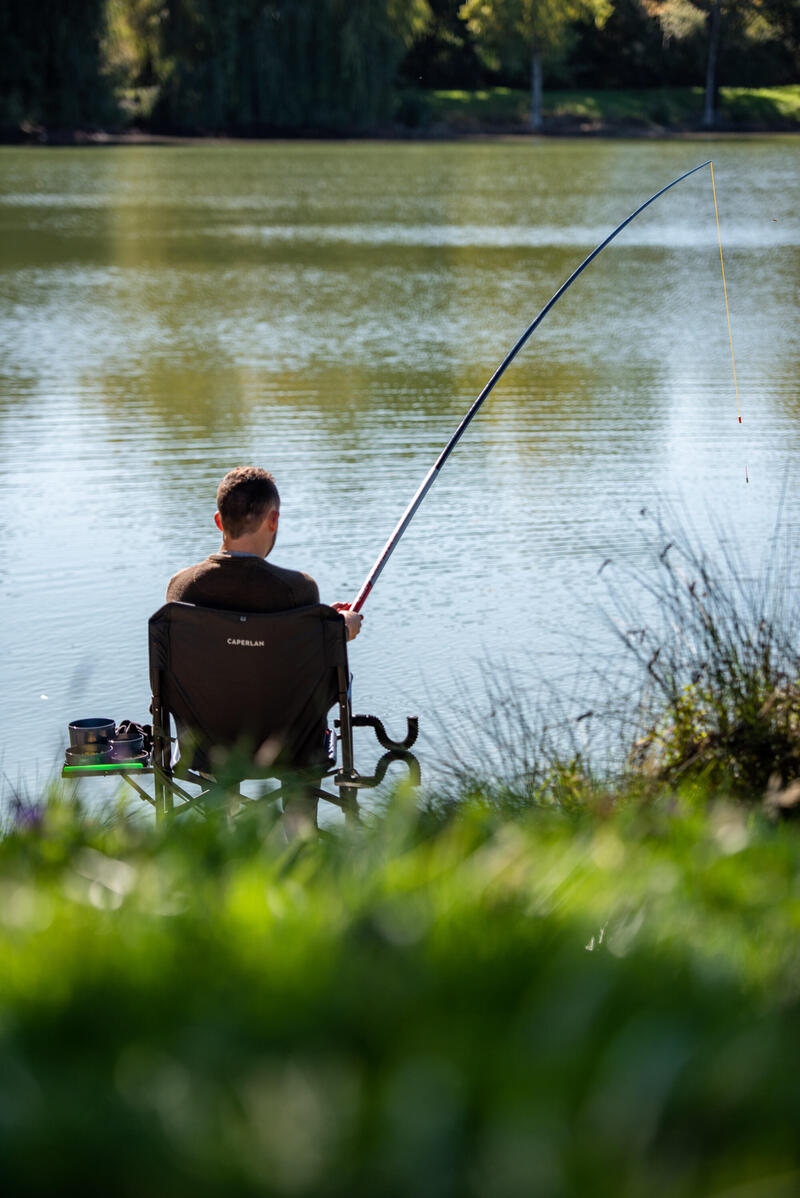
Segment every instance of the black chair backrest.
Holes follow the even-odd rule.
[[[182,766],[213,770],[214,749],[243,751],[261,767],[257,772],[268,773],[270,767],[292,769],[325,764],[324,737],[327,713],[338,698],[341,678],[347,678],[347,656],[344,619],[330,607],[317,605],[271,614],[229,612],[181,603],[166,603],[149,620],[150,679],[154,697],[176,721]]]

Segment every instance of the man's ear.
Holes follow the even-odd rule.
[[[268,514],[269,525],[270,531],[274,532],[277,530],[279,518],[279,509],[273,507]]]
[[[219,531],[224,532],[219,511],[214,512],[214,522]]]

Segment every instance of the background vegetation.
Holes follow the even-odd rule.
[[[190,0],[66,0],[7,0],[0,13],[3,68],[0,86],[0,124],[7,132],[129,127],[132,123],[153,131],[246,133],[291,131],[344,132],[421,124],[450,116],[442,95],[452,90],[525,89],[531,97],[513,120],[541,124],[550,110],[541,89],[573,90],[704,88],[705,109],[691,110],[689,123],[716,121],[719,86],[760,88],[797,83],[800,60],[800,0],[573,0],[568,4],[546,0]],[[759,108],[741,113],[728,110],[722,118],[769,123],[776,115]]]

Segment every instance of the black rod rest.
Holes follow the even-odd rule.
[[[400,752],[410,749],[416,741],[418,736],[418,717],[407,717],[407,734],[404,740],[398,741],[391,739],[386,732],[383,722],[377,716],[358,714],[352,717],[352,727],[371,727],[374,731],[379,744],[386,750]],[[339,727],[339,720],[335,720],[335,726]]]
[[[361,789],[371,789],[381,784],[384,779],[390,764],[395,761],[403,761],[408,767],[411,784],[419,787],[421,779],[420,763],[413,753],[404,749],[391,749],[383,754],[376,764],[375,770],[372,775],[346,774],[341,772],[335,775],[334,784],[338,786],[348,786]]]

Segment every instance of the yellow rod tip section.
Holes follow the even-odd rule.
[[[742,424],[740,401],[736,371],[734,351],[725,273],[717,199],[714,176],[713,161],[710,161],[712,187],[721,266],[722,280],[731,355],[734,384],[737,405],[738,423]]]

